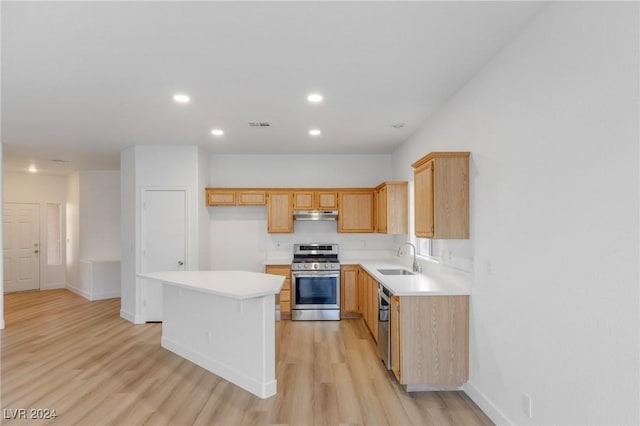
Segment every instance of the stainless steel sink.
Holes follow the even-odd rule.
[[[378,269],[378,273],[379,272],[383,275],[415,275],[415,273],[404,269]]]

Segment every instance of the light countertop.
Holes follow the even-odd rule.
[[[457,295],[471,295],[470,279],[462,274],[433,272],[431,269],[415,275],[382,275],[377,269],[395,269],[399,268],[411,270],[411,268],[393,258],[382,256],[378,258],[359,259],[351,256],[340,256],[340,265],[358,265],[365,269],[377,281],[381,283],[395,295],[400,296]],[[265,261],[265,265],[291,265],[291,258],[273,257]]]
[[[370,274],[375,280],[379,282],[396,296],[419,296],[452,295],[470,295],[471,291],[469,281],[461,277],[450,274],[428,272],[417,273],[414,275],[383,275],[377,269],[395,269],[399,268],[411,271],[411,269],[400,263],[381,260],[367,260],[357,261],[352,260],[342,264],[358,264]]]
[[[254,272],[240,271],[171,271],[167,272],[148,273],[138,274],[138,277],[155,280],[185,288],[235,299],[247,299],[277,294],[283,285],[285,278],[281,276]]]

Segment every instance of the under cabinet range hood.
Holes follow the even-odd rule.
[[[338,210],[295,210],[293,213],[294,220],[313,220],[317,221],[322,220],[335,221],[338,217]]]

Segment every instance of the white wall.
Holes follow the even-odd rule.
[[[96,300],[99,296],[93,293],[93,289],[91,283],[82,272],[81,261],[115,261],[120,260],[120,171],[80,171],[67,176],[67,213],[66,217],[67,229],[67,288],[91,300]],[[117,292],[110,292],[111,297],[117,297]]]
[[[211,255],[210,232],[210,225],[209,212],[206,203],[206,195],[204,189],[208,186],[209,178],[209,154],[199,147],[198,152],[198,191],[197,195],[198,199],[198,209],[199,263],[199,269],[206,270],[211,269]]]
[[[342,186],[359,187],[374,187],[385,180],[389,180],[391,176],[391,155],[211,155],[209,159],[210,175],[210,186],[249,187],[338,187]]]
[[[5,329],[4,312],[4,288],[3,284],[4,282],[4,278],[0,282],[0,330]],[[4,199],[3,181],[2,154],[2,144],[0,141],[0,199]],[[3,244],[3,231],[1,226],[0,229],[0,244]],[[3,266],[4,262],[0,262],[0,276],[4,277],[3,273]]]
[[[26,203],[39,205],[40,231],[40,289],[64,288],[66,283],[66,270],[63,249],[63,259],[61,265],[47,265],[47,203],[60,204],[63,217],[65,213],[66,191],[66,177],[62,176],[15,172],[4,172],[3,177],[4,196],[3,201],[9,203]],[[65,235],[64,222],[61,236]]]
[[[121,307],[120,316],[135,323],[136,305],[136,261],[136,223],[137,219],[136,204],[137,187],[136,182],[136,151],[133,147],[120,152],[120,179],[121,201],[120,219],[121,227],[120,231],[121,251]]]
[[[520,424],[639,424],[639,243],[638,102],[639,56],[638,3],[550,3],[538,17],[392,156],[395,179],[411,178],[411,163],[430,151],[471,150],[471,248],[474,280],[471,299],[470,378],[466,390],[496,422]],[[523,393],[532,396],[532,419],[523,414]]]
[[[66,180],[66,213],[65,217],[66,225],[66,274],[67,286],[72,289],[81,287],[80,254],[80,177],[78,171],[68,176]]]
[[[121,185],[122,261],[121,316],[133,322],[142,322],[140,290],[141,280],[134,276],[141,271],[142,259],[142,249],[140,240],[142,192],[146,189],[185,189],[187,193],[187,240],[185,265],[187,270],[200,269],[200,233],[203,228],[202,222],[204,211],[200,203],[204,201],[204,183],[199,179],[200,173],[199,168],[206,166],[206,160],[201,160],[201,151],[195,146],[136,146],[127,149],[121,153]]]
[[[260,272],[264,270],[264,260],[280,259],[284,262],[291,261],[293,243],[336,243],[340,245],[341,259],[349,258],[349,251],[358,251],[358,256],[371,257],[388,255],[390,250],[397,246],[398,239],[403,240],[407,237],[367,234],[337,234],[337,222],[294,222],[294,234],[267,234],[267,217],[266,206],[243,206],[237,207],[222,206],[208,208],[210,219],[211,269],[238,269]],[[210,155],[210,179],[207,186],[218,187],[373,187],[391,178],[391,155]]]
[[[90,260],[120,260],[120,171],[80,171],[79,176],[80,216],[80,258]]]

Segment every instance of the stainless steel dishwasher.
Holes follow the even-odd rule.
[[[391,292],[382,285],[383,284],[378,283],[378,339],[377,344],[379,353],[383,362],[387,369],[391,369],[390,348],[390,330],[389,321],[390,317],[389,313],[390,305]]]

